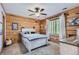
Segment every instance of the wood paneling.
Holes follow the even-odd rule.
[[[46,29],[45,28],[46,24],[46,20],[41,20],[40,23],[40,33],[42,34],[46,34]]]
[[[40,30],[40,28],[39,19],[38,22],[34,20],[36,19],[26,18],[22,17],[10,14],[7,14],[6,27],[6,39],[11,39],[15,42],[16,42],[20,41],[20,37],[19,34],[21,30],[22,27],[28,28],[32,28],[35,27],[36,31],[39,32]],[[18,30],[12,30],[12,23],[18,23]]]
[[[68,26],[67,23],[71,20],[73,19],[71,18],[78,18],[79,16],[78,12],[79,14],[79,7],[75,7],[77,8],[74,8],[66,12],[67,13],[66,18],[67,16],[66,21],[66,30],[67,36],[72,35],[76,35],[76,29],[79,28],[79,25],[74,25],[76,26],[72,25],[74,26]]]

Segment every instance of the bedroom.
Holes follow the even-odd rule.
[[[79,4],[77,3],[66,3],[68,4],[62,3],[59,4],[55,3],[56,4],[50,3],[51,4],[47,3],[46,4],[42,3],[44,4],[36,3],[37,4],[29,3],[24,4],[22,3],[13,3],[7,4],[9,3],[2,3],[0,9],[2,6],[3,13],[5,14],[2,14],[3,23],[2,22],[3,26],[3,32],[2,36],[3,34],[2,47],[4,48],[1,48],[1,54],[5,55],[7,54],[11,55],[24,54],[28,55],[29,54],[34,54],[32,55],[37,54],[37,55],[41,54],[56,55],[56,54],[58,55],[63,54],[66,52],[61,53],[63,52],[60,53],[60,49],[62,49],[59,47],[62,47],[62,43],[61,45],[60,42],[64,42],[68,43],[73,44],[71,38],[73,38],[77,36],[76,33],[76,29],[74,28],[78,28],[78,25],[73,26],[75,25],[68,26],[65,21],[71,18],[71,19],[77,17],[79,17]],[[26,34],[28,34],[27,37],[31,38],[28,36],[30,34],[32,37],[32,33],[33,33],[33,37],[31,39],[34,37],[35,38],[32,42],[32,40],[28,40],[23,42],[21,41],[26,39],[23,35]],[[67,38],[70,40],[66,41],[62,38]],[[70,24],[73,21],[69,21],[70,23],[67,23]],[[74,53],[69,52],[72,54]],[[35,32],[35,37],[34,35]],[[30,44],[31,41],[31,46]],[[45,45],[47,46],[42,46]],[[31,49],[34,48],[33,50]],[[0,12],[2,13],[2,11]],[[66,24],[67,26],[65,26]],[[72,29],[73,27],[73,31]],[[77,54],[76,52],[75,54]],[[42,35],[39,35],[40,34]],[[25,42],[27,43],[24,43]],[[40,47],[41,46],[43,47]]]

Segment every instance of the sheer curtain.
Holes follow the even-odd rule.
[[[59,18],[56,18],[54,21],[53,19],[48,21],[48,28],[50,35],[59,35],[60,31],[60,25]]]
[[[64,38],[66,38],[66,34],[65,25],[65,18],[64,14],[61,14],[58,18],[54,19],[50,19],[46,20],[47,21],[46,26],[47,26],[46,31],[46,32],[48,36],[49,38],[50,36],[51,35],[55,35],[59,36],[60,41],[65,40]]]
[[[64,13],[59,16],[60,26],[60,32],[59,37],[60,41],[66,41],[66,34],[65,21],[65,17]]]

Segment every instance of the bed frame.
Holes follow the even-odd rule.
[[[48,43],[48,38],[43,38],[31,41],[30,41],[26,38],[22,36],[21,39],[22,37],[22,41],[25,46],[28,50],[30,52],[32,51],[30,50],[37,48],[41,46],[49,44]],[[29,32],[34,31],[35,31],[35,29],[29,28],[24,28],[23,27],[22,32],[27,31],[31,31]],[[22,34],[21,33],[21,35],[22,35]]]

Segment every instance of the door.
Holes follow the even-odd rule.
[[[2,13],[0,13],[0,52],[1,52],[3,44],[2,41],[3,43],[3,33],[2,35],[3,29],[3,24],[2,17]]]
[[[2,23],[0,21],[0,51],[2,47]]]

